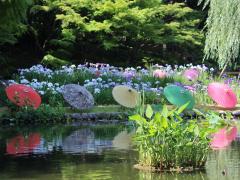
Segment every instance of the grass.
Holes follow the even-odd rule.
[[[125,108],[121,106],[117,105],[101,105],[99,106],[94,106],[93,108],[84,110],[79,110],[68,108],[66,108],[66,112],[69,113],[103,113],[118,112],[123,112],[130,111]]]

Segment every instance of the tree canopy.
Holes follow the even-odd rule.
[[[239,57],[240,53],[240,0],[229,0],[225,1],[221,0],[205,0],[205,7],[208,6],[209,8],[208,17],[206,23],[207,30],[205,46],[204,50],[205,54],[205,58],[209,59],[210,58],[216,60],[221,68],[228,65],[232,65],[238,62]],[[204,0],[199,1],[203,2]]]
[[[52,1],[45,1],[43,5],[44,7],[48,7],[56,12],[56,20],[61,22],[61,40],[65,40],[72,41],[80,45],[88,46],[89,44],[105,51],[120,49],[126,50],[127,54],[142,54],[142,57],[155,55],[155,57],[160,56],[162,59],[167,58],[165,52],[171,52],[171,54],[181,54],[185,57],[191,56],[192,60],[198,56],[194,56],[193,51],[197,54],[199,53],[195,50],[202,46],[203,35],[197,27],[200,21],[201,14],[182,3],[167,3],[157,0],[147,0],[149,1],[135,0],[131,1],[127,0],[108,0],[104,1],[94,0],[67,0],[63,1],[59,0],[54,0]],[[132,59],[137,58],[133,56]]]
[[[201,62],[204,38],[200,25],[204,14],[196,8],[196,1],[174,0],[150,0],[146,1],[140,0],[48,0],[0,0],[0,58],[4,60],[4,66],[8,64],[10,57],[14,61],[17,48],[18,58],[23,52],[25,60],[29,52],[35,63],[40,62],[45,55],[50,55],[57,58],[70,61],[76,63],[81,63],[85,61],[100,62],[98,61],[119,65],[133,64],[142,66],[143,62],[178,64],[178,63]],[[18,42],[15,46],[9,45]],[[33,57],[35,53],[39,56]]]
[[[27,26],[23,23],[26,18],[26,13],[27,9],[32,2],[32,0],[0,0],[0,44],[9,43],[13,44],[17,41],[17,37],[19,37],[23,32],[27,30]]]

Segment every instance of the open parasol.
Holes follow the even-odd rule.
[[[75,84],[68,84],[63,87],[63,91],[62,92],[63,96],[66,101],[67,102],[73,107],[77,109],[83,110],[81,109],[86,109],[90,108],[94,106],[94,99],[92,95],[85,87]]]
[[[195,101],[190,92],[184,88],[176,85],[169,85],[164,88],[164,94],[167,99],[170,103],[179,107],[185,104],[189,103],[186,109],[192,109],[195,104]]]
[[[121,105],[125,107],[131,108],[135,108],[137,106],[139,99],[139,95],[137,91],[127,86],[121,85],[114,87],[112,93],[113,97],[117,103],[118,102]]]
[[[166,72],[159,69],[158,69],[153,72],[153,76],[159,78],[165,78],[166,76]]]
[[[5,89],[8,99],[15,104],[19,106],[30,106],[36,109],[40,106],[41,102],[41,98],[39,94],[32,88],[28,86],[19,84],[12,84]]]
[[[191,81],[196,80],[197,79],[199,75],[199,71],[196,69],[190,68],[192,69],[188,69],[184,72],[183,76],[184,74],[184,77]]]
[[[228,85],[222,83],[214,82],[215,83],[210,83],[208,86],[208,95],[219,105],[225,108],[235,108],[235,107],[237,103],[237,98],[235,94],[232,90]]]

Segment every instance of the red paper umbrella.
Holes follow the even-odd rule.
[[[193,80],[197,79],[199,74],[198,70],[194,69],[189,69],[184,72],[184,77],[185,77],[189,80]]]
[[[40,96],[35,90],[28,86],[19,84],[13,84],[9,86],[5,89],[7,96],[10,101],[19,106],[31,106],[35,108],[36,109],[40,106],[41,102],[41,98]]]
[[[8,139],[7,146],[7,154],[13,155],[20,154],[29,153],[33,151],[40,143],[40,141],[41,137],[39,133],[30,133],[28,137],[26,138],[23,137],[23,135],[19,135],[9,140]]]
[[[208,94],[216,103],[225,108],[234,108],[236,106],[237,102],[237,98],[235,94],[228,85],[220,83],[214,82],[215,83],[210,83],[208,86]]]
[[[231,144],[231,143],[237,136],[237,128],[235,127],[230,127],[232,128],[228,130],[225,128],[220,129],[218,132],[213,135],[213,138],[210,145],[211,145],[212,148],[222,148],[226,147]]]

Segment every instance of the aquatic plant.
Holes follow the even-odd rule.
[[[211,133],[216,132],[216,124],[210,124],[207,120],[200,116],[196,116],[199,118],[185,119],[182,117],[182,113],[187,106],[187,104],[179,108],[169,110],[165,104],[160,112],[154,112],[150,105],[148,105],[144,114],[137,114],[129,117],[129,119],[134,121],[137,125],[135,140],[137,148],[139,152],[139,167],[143,167],[151,168],[158,171],[171,170],[179,170],[179,171],[200,169],[204,168],[210,148],[209,146]]]

